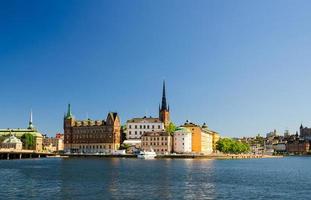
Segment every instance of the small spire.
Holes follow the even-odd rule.
[[[66,119],[71,119],[72,118],[71,105],[72,104],[68,104],[68,108],[67,112]]]
[[[33,129],[34,128],[33,123],[33,114],[31,109],[30,116],[28,129]]]

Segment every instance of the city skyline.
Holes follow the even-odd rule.
[[[156,2],[143,1],[123,2],[122,6],[116,2],[94,1],[90,2],[60,1],[47,2],[35,1],[20,2],[10,1],[0,3],[0,24],[2,28],[0,32],[0,67],[2,92],[1,107],[0,128],[19,127],[27,127],[30,110],[34,115],[34,124],[41,132],[51,136],[58,132],[62,132],[62,119],[68,103],[72,105],[74,115],[78,118],[104,119],[107,112],[117,111],[123,124],[132,117],[157,116],[158,106],[161,101],[162,81],[166,79],[167,97],[170,105],[172,121],[179,125],[188,120],[198,124],[207,123],[209,127],[225,136],[235,137],[244,136],[253,136],[259,133],[264,134],[276,129],[282,133],[287,128],[293,133],[298,130],[301,123],[305,126],[311,126],[308,89],[311,84],[309,77],[311,60],[308,55],[311,41],[311,29],[309,25],[311,2],[273,1],[266,5],[258,2],[237,1],[233,2],[227,1],[225,5],[216,1],[199,1],[195,4],[185,1]]]

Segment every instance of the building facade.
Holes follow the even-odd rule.
[[[311,128],[305,127],[304,128],[302,124],[301,123],[300,130],[300,138],[306,139],[307,140],[311,140]]]
[[[75,119],[71,112],[71,108],[69,104],[67,114],[64,118],[64,146],[65,152],[76,153],[111,153],[119,149],[120,145],[121,135],[120,133],[121,125],[119,117],[117,113],[110,112],[107,116],[106,120],[91,120],[89,119],[80,121]]]
[[[287,142],[286,147],[286,151],[291,154],[291,153],[296,154],[305,154],[309,152],[310,148],[310,142],[307,140],[296,138],[298,139],[292,140]]]
[[[142,150],[149,151],[152,149],[158,154],[167,154],[171,153],[173,149],[172,136],[168,133],[164,131],[159,131],[155,132],[145,132],[141,138],[141,146]]]
[[[64,150],[64,134],[59,134],[59,133],[54,137],[43,137],[43,149],[49,152],[59,152]]]
[[[213,151],[213,135],[209,132],[205,130],[200,126],[195,124],[188,121],[186,121],[186,122],[182,127],[186,128],[190,130],[192,134],[192,151],[193,153],[202,154],[211,154]]]
[[[162,131],[166,128],[164,128],[164,123],[158,118],[146,117],[142,117],[144,118],[134,118],[127,121],[127,128],[126,137],[128,140],[133,139],[140,139],[142,135],[146,132],[155,131]]]
[[[192,151],[192,135],[191,131],[186,128],[182,127],[178,127],[174,133],[173,148],[175,153],[191,153]]]

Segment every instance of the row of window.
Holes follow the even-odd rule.
[[[138,133],[138,131],[135,131],[134,134],[131,133],[133,132],[131,131],[129,131],[129,135],[130,135],[134,135],[135,134],[136,136]],[[147,131],[139,131],[139,135],[141,135],[145,133]]]
[[[100,129],[91,130],[87,129],[74,129],[73,132],[76,133],[80,134],[80,133],[84,134],[82,133],[105,133],[109,131],[112,131],[112,128],[104,128]]]
[[[89,145],[91,146],[84,145],[80,145],[79,148],[82,149],[106,149],[106,145]],[[111,149],[111,145],[107,145],[108,149]]]
[[[152,142],[150,143],[146,142],[142,142],[143,147],[144,146],[156,145],[160,146],[158,145],[163,145],[161,146],[166,145],[167,145],[167,142],[161,142],[163,143],[157,142]]]
[[[89,138],[91,139],[94,138],[92,139],[97,138],[105,138],[107,137],[112,138],[112,135],[107,135],[99,134],[97,135],[74,135],[73,134],[72,139],[89,139]],[[68,140],[70,136],[67,136]]]
[[[155,127],[155,125],[150,125],[152,126],[148,125],[139,125],[141,126],[136,125],[134,126],[133,127],[135,127],[135,129],[138,129],[138,127],[141,129],[154,129]],[[133,129],[132,128],[132,125],[129,125],[129,129]],[[161,129],[161,127],[162,126],[158,125],[158,129]]]
[[[161,141],[159,140],[163,141],[167,141],[167,137],[156,137],[154,138],[150,137],[150,141]],[[142,141],[148,141],[148,137],[142,137]]]

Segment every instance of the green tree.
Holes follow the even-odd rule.
[[[217,150],[224,153],[235,153],[233,154],[245,153],[249,151],[249,149],[250,149],[248,144],[235,140],[227,138],[222,138],[224,139],[221,139],[217,142],[216,147]]]
[[[22,141],[25,149],[34,149],[35,145],[35,136],[31,135],[33,134],[27,133],[25,134],[21,137],[21,139]]]
[[[174,123],[170,122],[170,123],[166,128],[166,132],[170,133],[168,134],[173,134],[176,130],[176,125],[175,127]]]

